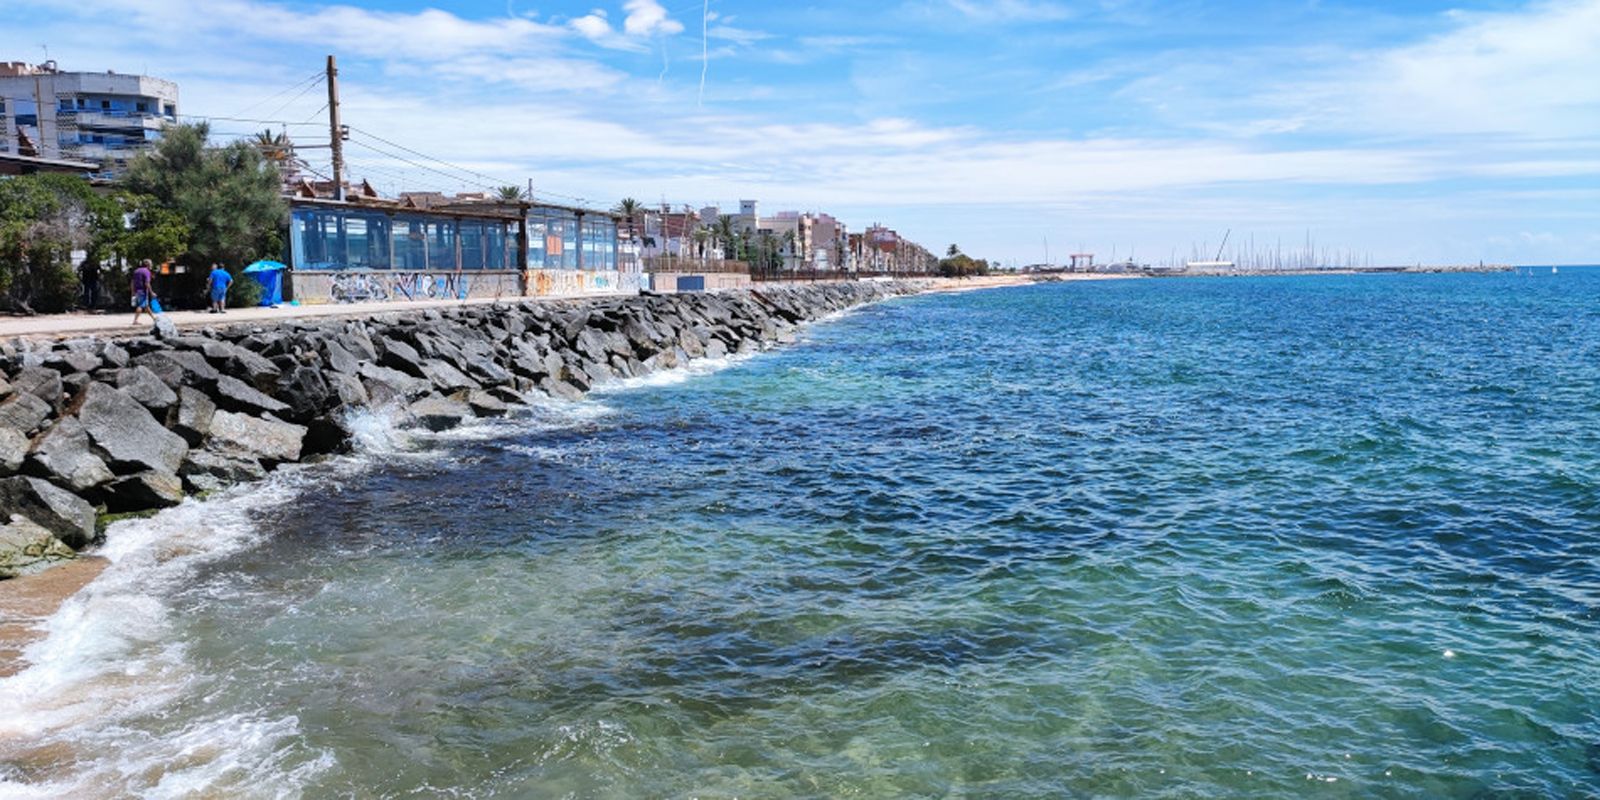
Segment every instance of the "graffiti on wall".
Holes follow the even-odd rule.
[[[527,273],[493,272],[410,272],[395,271],[349,272],[300,272],[294,276],[294,290],[300,302],[345,304],[377,302],[396,302],[530,296],[573,296],[610,293],[635,293],[647,285],[648,276],[633,272],[558,270],[532,270]]]

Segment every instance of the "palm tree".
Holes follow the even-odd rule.
[[[507,185],[498,188],[497,193],[497,199],[502,202],[512,203],[521,201],[525,199],[525,191],[522,187]]]
[[[630,238],[634,238],[636,234],[636,224],[637,216],[643,205],[639,201],[630,197],[625,197],[614,207],[613,211],[623,216]]]
[[[711,231],[703,226],[697,225],[692,234],[696,247],[697,254],[703,261],[707,255],[707,251],[706,244],[712,237]]]

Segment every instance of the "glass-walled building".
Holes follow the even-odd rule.
[[[450,211],[374,208],[330,201],[292,199],[288,259],[296,271],[396,270],[425,272],[468,270],[515,271],[530,269],[610,271],[618,269],[616,220],[611,214],[559,206],[533,205],[526,209],[526,218]],[[522,237],[526,236],[526,263],[522,257]]]

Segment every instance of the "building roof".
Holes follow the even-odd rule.
[[[40,158],[35,156],[12,154],[0,151],[0,175],[21,175],[42,172],[76,173],[85,174],[100,170],[100,165],[95,163],[63,159]]]

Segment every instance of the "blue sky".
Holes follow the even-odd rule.
[[[344,119],[358,130],[349,154],[353,172],[388,192],[404,189],[474,190],[487,183],[533,181],[537,194],[606,206],[625,196],[697,207],[760,198],[763,210],[826,210],[856,229],[880,221],[937,250],[954,241],[975,255],[1026,264],[1080,249],[1156,262],[1215,247],[1227,228],[1237,241],[1301,243],[1309,231],[1320,247],[1349,249],[1383,263],[1444,262],[1587,263],[1600,261],[1600,0],[1441,3],[1365,2],[1235,3],[1035,0],[884,0],[878,3],[609,0],[583,2],[355,0],[335,4],[271,0],[1,0],[0,59],[55,59],[66,69],[140,71],[178,81],[184,114],[279,121],[301,142],[316,141],[324,91],[307,83],[329,52],[340,56]],[[247,135],[265,124],[217,119],[218,133]],[[476,174],[424,162],[396,146],[439,157]]]

